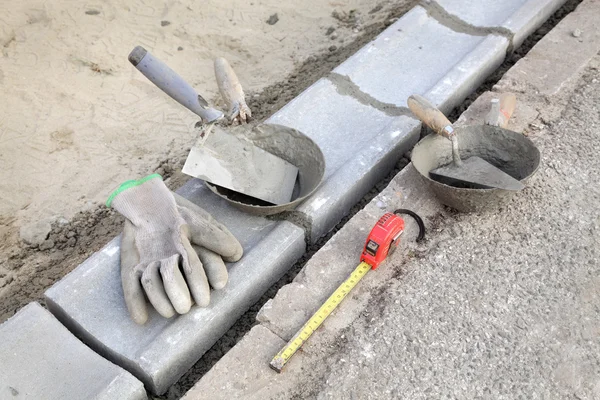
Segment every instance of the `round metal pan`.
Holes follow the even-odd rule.
[[[430,178],[429,172],[452,162],[452,143],[442,132],[450,132],[458,138],[460,158],[465,159],[472,156],[478,156],[524,184],[533,176],[538,169],[541,157],[540,152],[530,139],[519,133],[501,127],[488,125],[462,127],[453,129],[444,116],[444,121],[440,118],[431,127],[440,134],[431,134],[424,138],[414,147],[411,157],[413,165],[441,203],[462,212],[480,211],[486,209],[496,208],[510,199],[517,191],[494,188],[490,189],[478,189],[453,187],[434,180]],[[428,115],[415,113],[425,122],[438,118],[439,111],[425,101],[432,108],[427,110]],[[512,108],[508,113],[504,113],[504,123],[507,123],[514,107],[514,100]],[[423,103],[423,99],[418,96],[410,96],[416,98],[419,103]],[[409,98],[409,108],[412,102]]]
[[[292,201],[279,205],[273,205],[228,189],[206,182],[206,184],[211,191],[225,200],[235,207],[251,214],[264,216],[276,214],[293,209],[314,192],[322,182],[325,170],[325,158],[319,146],[311,139],[300,131],[285,126],[272,124],[259,125],[244,133],[251,141],[255,145],[295,165],[299,170]]]

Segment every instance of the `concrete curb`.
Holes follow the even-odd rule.
[[[454,107],[476,87],[502,62],[509,47],[509,39],[496,31],[464,32],[442,19],[438,20],[425,8],[417,6],[335,70],[330,76],[318,81],[267,121],[286,125],[303,131],[321,146],[327,162],[326,180],[314,195],[297,209],[297,214],[305,219],[301,229],[286,222],[276,222],[240,213],[213,195],[197,181],[191,181],[180,190],[183,195],[202,206],[230,229],[244,245],[246,256],[231,268],[231,282],[226,289],[215,293],[210,307],[169,321],[155,318],[144,327],[135,326],[128,318],[124,308],[118,275],[118,241],[114,241],[80,266],[46,292],[49,307],[61,321],[99,352],[134,373],[155,393],[162,393],[182,375],[235,321],[243,312],[304,253],[304,234],[313,242],[330,230],[369,189],[391,170],[397,159],[414,145],[419,135],[419,124],[409,116],[405,106],[406,98],[413,93],[423,94],[445,111]],[[531,24],[521,23],[513,34],[518,35],[540,22],[539,15],[549,15],[560,2],[553,0],[537,0],[535,5],[541,11],[531,14],[531,2],[521,1],[525,6],[507,11],[511,18],[531,19]]]
[[[39,399],[84,399],[107,400],[111,399],[136,400],[148,399],[141,382],[128,372],[102,358],[83,344],[76,338],[47,311],[35,302],[27,305],[0,326],[0,359],[2,363],[0,370],[0,398]]]

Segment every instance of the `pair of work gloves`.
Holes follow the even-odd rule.
[[[166,318],[187,313],[194,302],[201,307],[208,306],[210,299],[210,288],[221,289],[227,284],[228,274],[224,261],[233,262],[240,260],[243,253],[242,246],[226,227],[219,223],[207,212],[191,202],[167,189],[160,175],[154,174],[142,179],[124,182],[109,198],[106,203],[126,218],[121,241],[121,277],[125,301],[132,319],[139,324],[144,324],[148,318],[147,299],[160,315]]]

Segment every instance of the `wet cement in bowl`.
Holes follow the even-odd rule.
[[[325,170],[325,160],[322,152],[316,143],[302,132],[285,126],[273,124],[263,124],[250,129],[246,126],[232,129],[233,133],[244,137],[253,144],[295,165],[299,170],[297,179],[292,199],[289,203],[278,205],[273,205],[260,200],[207,182],[209,189],[226,200],[235,207],[251,214],[260,215],[271,215],[292,209],[313,193],[320,184],[323,178]]]
[[[456,129],[459,144],[461,160],[473,156],[478,156],[525,184],[537,171],[540,161],[540,152],[530,139],[519,133],[501,128],[486,125],[461,128]],[[466,212],[476,211],[496,207],[518,192],[500,189],[477,189],[452,187],[436,181],[430,178],[429,171],[448,164],[452,161],[451,142],[446,138],[436,135],[429,135],[419,142],[413,150],[411,158],[413,165],[440,201],[444,204],[459,211]]]

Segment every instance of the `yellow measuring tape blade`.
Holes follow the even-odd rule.
[[[362,261],[352,273],[348,279],[341,284],[319,309],[273,359],[270,363],[270,367],[280,373],[282,369],[289,360],[319,327],[323,322],[333,311],[372,267],[368,264]]]

